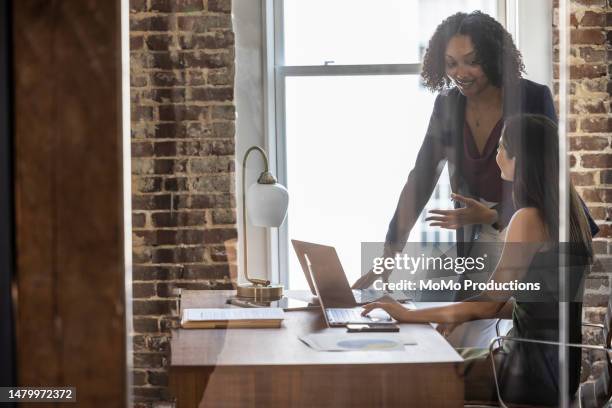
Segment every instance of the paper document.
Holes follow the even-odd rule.
[[[299,337],[302,341],[312,348],[319,351],[399,351],[404,350],[404,345],[414,345],[417,343],[407,335],[400,333],[339,333],[319,333],[306,335]]]

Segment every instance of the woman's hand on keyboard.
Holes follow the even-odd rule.
[[[387,312],[390,316],[398,321],[404,321],[409,311],[400,304],[400,303],[393,299],[389,297],[383,301],[379,301],[370,303],[363,306],[362,316],[366,316],[370,312],[375,309],[381,309]]]

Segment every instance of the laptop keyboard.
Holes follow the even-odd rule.
[[[326,310],[328,319],[332,323],[371,323],[374,321],[370,317],[362,316],[358,310],[354,309],[333,308]]]

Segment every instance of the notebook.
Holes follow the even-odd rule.
[[[181,322],[181,326],[188,329],[223,328],[279,328],[284,318],[284,311],[280,308],[203,308],[199,309],[184,309]]]

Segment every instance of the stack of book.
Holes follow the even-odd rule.
[[[184,309],[181,322],[181,327],[189,329],[243,328],[279,328],[284,318],[284,313],[282,309],[278,308],[206,308],[204,309]]]

